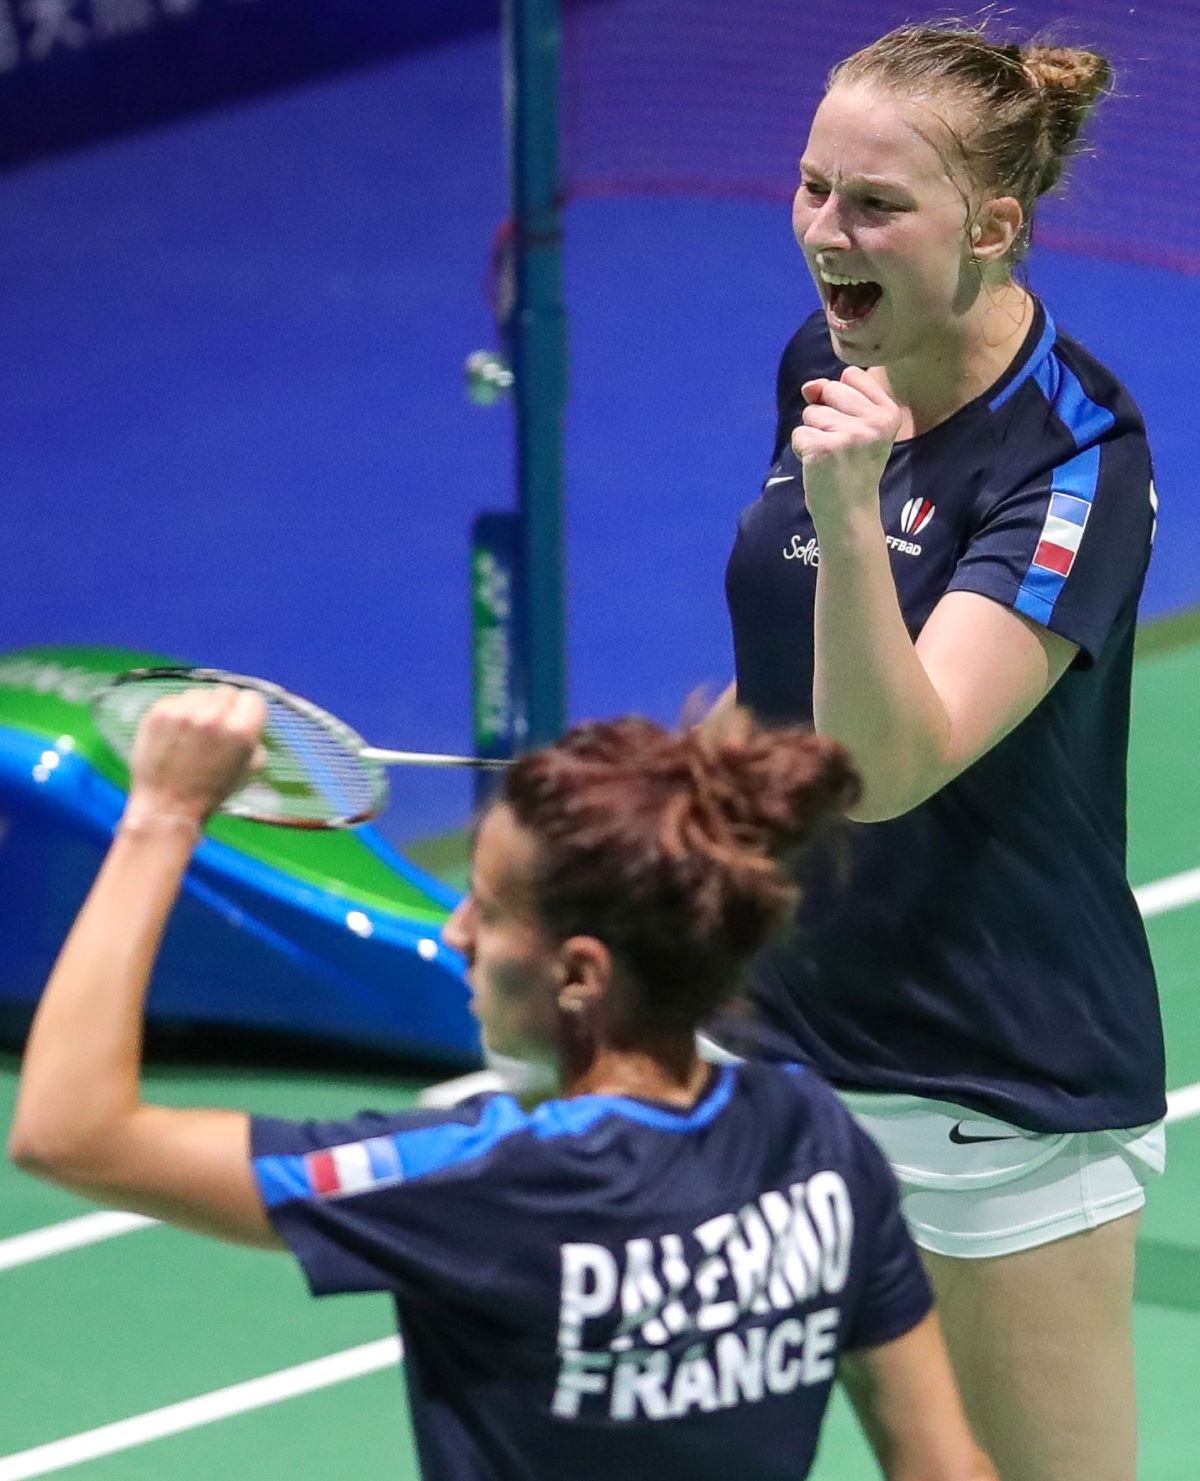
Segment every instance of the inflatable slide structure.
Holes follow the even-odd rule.
[[[460,958],[441,943],[439,929],[459,897],[456,892],[411,864],[371,827],[312,833],[217,815],[198,848],[168,930],[148,1001],[150,1023],[274,1034],[458,1068],[477,1067],[481,1053]],[[129,783],[125,768],[92,726],[88,701],[111,677],[132,667],[172,661],[156,654],[94,647],[37,647],[0,655],[0,1020],[21,1024],[28,1018],[120,817]]]

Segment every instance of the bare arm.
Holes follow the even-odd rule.
[[[714,740],[720,736],[724,728],[738,708],[736,680],[724,689],[695,728],[703,735]]]
[[[881,533],[876,550],[865,550],[861,560],[842,551],[826,560],[824,544],[817,593],[814,713],[816,728],[846,744],[864,776],[864,800],[850,815],[862,821],[877,821],[906,812],[946,785],[1018,725],[1063,675],[1077,652],[1075,645],[984,596],[968,592],[950,592],[941,599],[914,645],[904,626]]]
[[[887,1481],[997,1481],[996,1472],[970,1434],[935,1313],[931,1313],[912,1330],[890,1343],[848,1354],[842,1358],[838,1372]]]
[[[8,1154],[23,1168],[88,1197],[236,1241],[267,1247],[282,1247],[264,1214],[250,1168],[248,1116],[220,1110],[180,1110],[144,1104],[140,1092],[142,1023],[145,995],[161,938],[204,818],[246,775],[263,721],[258,697],[223,690],[162,702],[145,721],[132,764],[133,782],[125,818],[50,976],[28,1039]]]
[[[803,389],[809,404],[793,444],[804,465],[805,497],[820,540],[815,619],[814,717],[817,728],[846,744],[864,777],[864,797],[851,816],[871,822],[903,813],[940,789],[1012,730],[1062,676],[1075,654],[1076,646],[984,596],[963,592],[944,595],[914,645],[903,621],[879,513],[879,482],[899,424],[898,408],[865,372],[851,368],[839,382],[813,381]]]

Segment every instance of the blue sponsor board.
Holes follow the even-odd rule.
[[[0,169],[109,135],[330,73],[451,37],[498,26],[500,0],[0,0]]]

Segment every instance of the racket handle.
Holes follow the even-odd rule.
[[[442,767],[462,767],[476,769],[503,769],[510,764],[509,760],[449,754],[401,751],[370,747],[365,747],[358,753],[362,759],[386,765],[404,765]]]

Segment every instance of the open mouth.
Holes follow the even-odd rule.
[[[879,283],[821,270],[820,280],[829,315],[835,326],[847,328],[863,323],[871,314],[883,296],[883,288]]]

